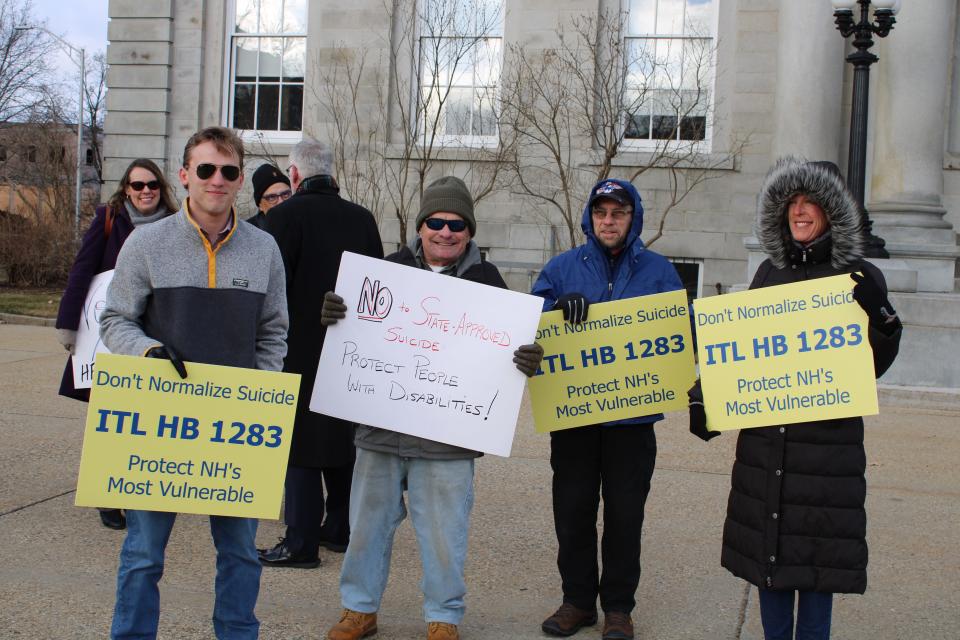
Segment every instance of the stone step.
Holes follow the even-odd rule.
[[[874,234],[889,243],[926,245],[930,244],[947,245],[955,245],[956,241],[954,229],[950,228],[943,229],[931,228],[883,225],[875,223],[872,230]]]
[[[892,385],[878,382],[878,398],[882,406],[890,406],[950,411],[960,411],[960,389]]]
[[[918,273],[917,269],[912,267],[902,260],[890,259],[871,259],[868,260],[880,269],[886,281],[888,291],[895,292],[917,292]]]
[[[960,367],[956,366],[960,359],[960,294],[948,293],[895,293],[890,294],[890,300],[904,325],[898,358],[881,380],[886,384],[941,389],[960,389]]]

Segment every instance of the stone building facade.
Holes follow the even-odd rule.
[[[77,169],[77,130],[75,125],[50,122],[34,122],[12,123],[0,123],[0,210],[36,221],[57,218],[72,219],[74,214],[75,192]],[[84,214],[91,213],[101,194],[100,180],[96,167],[96,153],[88,127],[82,130],[81,207]]]
[[[499,6],[501,20],[483,34],[497,41],[495,71],[505,78],[518,66],[511,53],[518,45],[540,54],[555,49],[583,15],[623,12],[624,36],[655,52],[658,45],[686,52],[691,41],[706,41],[711,52],[706,109],[688,113],[690,123],[705,122],[705,129],[692,128],[697,151],[679,167],[710,163],[712,176],[673,207],[653,248],[678,262],[695,295],[714,295],[746,283],[757,263],[751,229],[760,182],[777,156],[792,154],[846,164],[852,70],[844,60],[846,44],[834,26],[830,0],[594,0],[462,0],[475,14]],[[396,44],[414,6],[410,0],[358,0],[348,3],[315,0],[110,0],[105,168],[108,191],[133,157],[153,157],[173,178],[186,137],[200,127],[215,124],[242,127],[252,156],[269,156],[279,163],[302,133],[330,139],[333,124],[323,85],[344,58],[369,65],[359,84],[356,111],[362,121],[372,113],[386,124],[389,145],[398,147],[408,124],[404,91],[414,94],[424,85],[416,52],[398,61]],[[892,370],[887,378],[899,383],[960,387],[960,372],[931,373],[927,363],[939,353],[960,351],[960,308],[954,295],[960,221],[960,68],[953,64],[960,41],[957,0],[904,3],[893,31],[872,49],[881,59],[872,68],[866,202],[878,235],[885,239],[892,258],[881,263],[902,308],[924,319],[915,334],[924,338],[904,346],[920,355]],[[550,207],[523,194],[515,185],[499,185],[478,204],[478,243],[504,272],[512,289],[527,290],[541,265],[564,246],[564,224]],[[491,148],[480,89],[490,82],[490,67],[478,63],[466,85],[476,98],[457,115],[448,103],[447,123],[460,116],[468,141],[447,141],[433,170],[463,174],[473,148]],[[647,161],[665,111],[652,107],[652,119],[635,119],[630,141],[616,153],[610,175],[622,178]],[[646,239],[654,233],[670,200],[670,171],[654,168],[635,180],[646,205]],[[596,163],[596,140],[574,134],[572,166],[589,171]],[[387,250],[400,241],[396,207],[385,202],[378,214]],[[519,156],[519,163],[545,162],[542,156]],[[419,25],[414,36],[421,45],[429,34]],[[697,31],[684,31],[689,21],[696,21]],[[676,69],[685,69],[686,61],[676,58]],[[248,174],[259,161],[247,161]]]

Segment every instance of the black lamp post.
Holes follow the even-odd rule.
[[[867,257],[888,258],[888,254],[884,247],[884,240],[872,234],[872,222],[865,207],[865,183],[870,65],[879,58],[868,50],[874,45],[873,35],[883,38],[891,31],[895,22],[894,14],[899,7],[899,0],[873,0],[875,23],[870,20],[871,0],[832,0],[836,26],[844,38],[854,35],[853,44],[856,50],[845,59],[854,65],[854,77],[847,176],[847,184],[862,210],[864,219],[864,231],[867,237]],[[859,5],[859,21],[854,20],[854,8]]]

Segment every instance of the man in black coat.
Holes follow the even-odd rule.
[[[355,451],[353,443],[354,429],[353,423],[309,411],[309,404],[326,330],[320,322],[324,291],[334,290],[342,252],[347,251],[377,258],[383,258],[383,249],[375,219],[367,209],[340,198],[338,185],[332,174],[332,151],[326,144],[305,138],[290,151],[288,173],[295,192],[291,198],[271,209],[266,229],[277,240],[285,265],[290,326],[284,371],[300,374],[302,378],[285,485],[285,512],[286,534],[273,548],[261,550],[260,559],[265,566],[312,568],[320,564],[318,550],[321,545],[333,551],[345,551],[349,538],[348,510]]]

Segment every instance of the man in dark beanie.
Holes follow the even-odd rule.
[[[285,535],[274,547],[261,550],[260,561],[266,567],[315,568],[321,563],[318,553],[320,545],[338,553],[345,551],[350,535],[348,512],[355,451],[353,443],[354,430],[351,422],[309,411],[309,404],[326,330],[321,324],[322,293],[334,289],[342,253],[346,251],[382,259],[383,249],[376,222],[370,211],[340,197],[337,182],[332,174],[333,156],[329,145],[305,138],[290,151],[288,170],[295,194],[269,211],[266,228],[275,238],[285,265],[290,329],[283,371],[302,375],[285,486]]]
[[[355,640],[377,633],[377,612],[386,586],[395,529],[409,510],[419,545],[422,567],[423,608],[429,640],[456,640],[459,636],[457,628],[464,614],[466,588],[464,573],[470,513],[473,501],[474,460],[480,452],[388,430],[357,424],[356,439],[357,452],[350,506],[351,542],[344,558],[340,583],[341,598],[344,609],[339,622],[328,631],[327,640]],[[463,181],[455,177],[442,177],[425,188],[416,220],[417,236],[398,252],[385,258],[389,261],[500,288],[507,288],[496,266],[484,260],[473,238],[476,228],[472,196]],[[537,344],[519,346],[512,359],[519,370],[529,377],[536,372],[544,351]],[[341,297],[330,291],[325,296],[322,322],[328,326],[345,317],[346,308]]]
[[[466,224],[471,238],[476,235],[476,220],[474,214],[473,199],[465,183],[459,178],[452,176],[445,176],[434,181],[425,188],[421,202],[420,210],[416,219],[415,228],[419,231],[425,220],[434,213],[438,211],[446,211],[460,216]]]
[[[266,163],[259,167],[253,174],[251,180],[253,187],[253,199],[258,212],[253,216],[246,220],[261,229],[265,229],[266,223],[266,213],[276,205],[292,196],[289,179],[274,164]]]

